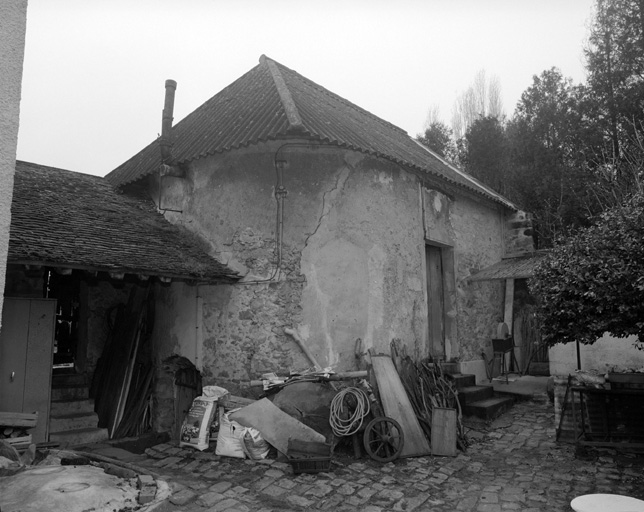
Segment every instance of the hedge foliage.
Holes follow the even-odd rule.
[[[549,346],[577,341],[584,344],[592,344],[607,332],[619,338],[637,334],[640,349],[644,340],[644,195],[638,194],[622,206],[604,212],[595,224],[558,243],[545,259],[537,265],[534,276],[530,282],[531,293],[537,298],[542,327],[542,338]]]

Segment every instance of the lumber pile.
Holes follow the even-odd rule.
[[[413,407],[415,414],[428,440],[432,438],[432,420],[437,409],[456,409],[456,439],[458,448],[465,451],[469,443],[462,421],[462,413],[456,388],[451,380],[443,372],[441,365],[427,360],[416,362],[410,357],[400,345],[399,340],[394,339],[391,344],[392,358],[394,364]]]
[[[149,286],[133,286],[126,306],[118,309],[112,328],[95,373],[92,391],[95,401],[100,427],[107,427],[111,438],[139,435],[148,429],[149,419],[149,400],[151,395],[153,370],[150,357],[144,357],[145,352],[143,348],[148,340],[149,325],[154,319],[148,317]]]

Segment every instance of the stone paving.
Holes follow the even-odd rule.
[[[328,473],[294,475],[290,463],[273,460],[255,461],[218,457],[211,451],[200,452],[168,443],[148,448],[145,456],[137,458],[136,465],[156,473],[170,485],[174,492],[168,500],[154,507],[155,512],[259,512],[316,510],[380,512],[385,511],[451,511],[500,512],[504,511],[543,512],[571,511],[569,503],[576,496],[592,493],[622,494],[644,499],[644,456],[607,450],[595,450],[576,457],[574,446],[555,442],[554,414],[552,404],[545,400],[519,403],[490,425],[482,424],[469,431],[473,443],[465,453],[460,452],[456,457],[418,457],[382,464],[367,459],[334,458]]]

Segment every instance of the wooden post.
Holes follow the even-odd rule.
[[[504,322],[507,324],[510,336],[513,337],[513,313],[514,291],[514,279],[506,279],[505,291]],[[509,358],[509,362],[506,358],[505,367],[507,370],[518,371],[518,368],[510,368],[514,363],[512,357],[506,354],[502,357]]]

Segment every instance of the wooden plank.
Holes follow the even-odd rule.
[[[230,414],[230,418],[244,426],[256,428],[265,440],[283,454],[288,453],[288,440],[293,439],[308,442],[326,442],[325,436],[312,429],[281,410],[268,399],[264,398]]]
[[[31,428],[36,426],[38,418],[38,412],[32,413],[4,412],[0,412],[0,426],[19,427]]]
[[[404,436],[404,445],[400,457],[408,457],[429,455],[431,451],[428,440],[425,436],[400,378],[389,355],[371,355],[371,361],[385,415],[397,421],[401,426]]]
[[[175,385],[174,390],[174,439],[180,439],[180,433],[184,420],[192,405],[193,400],[198,396],[197,393],[196,387],[191,387],[180,385]]]
[[[101,369],[101,378],[95,390],[96,410],[99,416],[99,427],[108,427],[111,438],[114,434],[119,412],[119,403],[128,394],[123,394],[122,389],[127,383],[128,368],[134,345],[138,337],[149,288],[148,286],[135,285],[130,292],[127,305],[123,310],[119,310],[110,337],[103,350]]]
[[[111,428],[109,429],[110,433],[110,438],[113,438],[120,424],[124,414],[125,408],[129,394],[132,377],[134,370],[134,366],[136,362],[140,340],[142,327],[142,316],[139,316],[139,320],[135,337],[134,345],[131,349],[130,355],[120,393],[115,414]],[[143,315],[145,308],[145,304],[141,311],[141,315]]]
[[[31,443],[32,443],[32,436],[30,433],[29,435],[20,437],[10,438],[6,438],[2,440],[4,441],[11,445],[15,447],[17,445],[27,445]]]
[[[434,408],[432,412],[431,437],[431,449],[433,455],[444,456],[457,456],[457,416],[456,409],[448,408]]]
[[[343,372],[332,374],[330,374],[328,378],[322,376],[320,380],[337,381],[356,379],[364,379],[368,377],[368,373],[365,369],[365,371],[357,371]],[[250,380],[252,381],[247,381],[247,385],[250,387],[260,387],[264,385],[264,380]],[[286,381],[290,376],[278,376],[279,379]]]
[[[429,345],[433,358],[444,358],[445,354],[444,341],[444,307],[443,276],[441,250],[439,247],[426,245],[428,310],[428,327]]]

